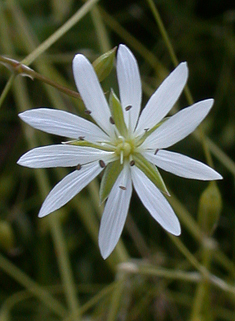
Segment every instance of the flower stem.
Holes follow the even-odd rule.
[[[15,73],[15,75],[29,76],[32,79],[37,79],[56,88],[60,91],[72,97],[81,99],[80,95],[76,92],[65,87],[38,73],[32,69],[21,63],[15,60],[6,57],[0,56],[0,63],[4,64],[5,65]]]
[[[65,240],[61,229],[58,215],[51,215],[49,218],[49,222],[53,239],[57,254],[58,262],[59,267],[61,276],[64,286],[68,305],[72,314],[77,315],[78,307],[78,299],[77,299],[75,286],[73,280],[72,272],[68,256],[66,249]],[[26,91],[24,86],[23,79],[18,79],[14,87],[13,87],[20,111],[23,111],[28,108],[29,110],[29,102],[26,95]],[[41,170],[36,172],[36,177],[42,197],[45,198],[50,189],[44,170]],[[25,135],[28,140],[29,147],[32,148],[35,146],[34,137],[32,131],[29,136],[26,131]],[[77,320],[81,319],[77,317]]]
[[[66,314],[66,309],[52,296],[51,296],[49,292],[45,290],[32,280],[23,272],[19,269],[2,255],[0,254],[0,267],[6,274],[10,276],[20,284],[24,287],[48,307],[57,315],[61,317],[65,316]]]
[[[172,61],[175,66],[176,67],[179,63],[173,47],[169,38],[166,30],[156,6],[153,1],[154,0],[146,0],[150,8],[158,26],[163,39],[165,43]],[[204,132],[201,126],[199,126],[200,133],[201,137],[201,141],[204,151],[207,162],[211,167],[213,167],[213,163],[208,146],[206,141]],[[190,105],[194,102],[192,95],[188,87],[189,86],[185,86],[185,90],[184,90],[187,100]]]
[[[22,63],[27,65],[31,64],[34,60],[49,48],[67,32],[91,10],[91,8],[100,0],[88,0],[70,19],[66,21],[66,23],[56,30],[57,31],[48,38],[39,46],[25,58],[22,62]]]

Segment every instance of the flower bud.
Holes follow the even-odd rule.
[[[113,49],[105,53],[99,57],[93,62],[93,66],[95,70],[97,75],[100,82],[106,78],[110,73],[111,72],[114,65],[114,61],[117,47],[114,47]]]
[[[217,226],[220,215],[222,208],[222,200],[220,192],[215,182],[210,182],[208,186],[204,191],[201,196],[199,202],[198,217],[198,221],[199,225],[204,233],[208,236],[212,235],[214,231]]]
[[[0,249],[1,249],[8,252],[9,251],[14,247],[14,244],[15,240],[13,230],[11,225],[6,221],[0,220]]]

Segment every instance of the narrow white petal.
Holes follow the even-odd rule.
[[[102,216],[100,228],[99,233],[99,245],[102,257],[105,259],[109,256],[115,247],[119,239],[123,229],[126,219],[129,207],[132,190],[131,179],[129,169],[126,165],[120,174],[117,179],[111,191],[105,206],[104,212]],[[125,189],[119,188],[121,187],[119,186],[127,188]]]
[[[168,120],[167,120],[148,137],[144,142],[143,146],[150,148],[160,149],[169,147],[183,139],[196,129],[195,128],[199,125],[209,112],[213,104],[214,100],[212,99],[207,99],[194,104],[193,105],[182,110],[177,113]]]
[[[82,118],[70,113],[64,111],[52,109],[44,108],[40,108],[36,109],[28,110],[18,115],[22,120],[33,127],[48,133],[70,138],[75,139],[79,139],[79,137],[82,137],[88,141],[95,142],[107,140],[107,136],[99,127],[92,123]]]
[[[193,179],[204,180],[215,180],[222,179],[222,176],[210,167],[198,161],[183,155],[174,152],[163,150],[159,150],[155,156],[154,153],[155,152],[147,151],[143,154],[148,160],[157,166],[168,172],[172,173],[181,177]]]
[[[186,83],[188,76],[188,70],[187,63],[183,62],[166,78],[160,86],[151,97],[148,102],[146,106],[143,110],[140,116],[136,131],[137,135],[144,133],[146,128],[150,129],[160,122],[168,113],[174,105],[178,99]]]
[[[111,115],[110,110],[103,92],[99,82],[96,74],[90,62],[81,54],[77,54],[73,60],[73,72],[76,85],[81,96],[87,109],[91,112],[91,116],[104,131],[109,134],[113,132],[112,126],[109,120]]]
[[[155,220],[167,231],[174,235],[180,235],[181,231],[179,222],[173,210],[165,198],[158,189],[146,176],[142,171],[135,166],[131,167],[131,172],[133,184],[136,191],[143,204],[150,213]]]
[[[118,49],[117,56],[117,74],[120,94],[120,98],[123,110],[124,116],[125,121],[128,128],[129,128],[133,131],[135,128],[139,115],[142,96],[141,80],[140,78],[139,71],[136,59],[128,48],[124,45],[120,45]],[[129,106],[132,108],[128,111],[124,109]]]
[[[101,160],[105,161],[108,157],[112,158],[114,153],[104,151],[90,147],[61,144],[59,145],[54,145],[39,147],[31,150],[25,154],[16,162],[20,165],[32,168],[39,168],[62,167],[70,167],[80,165],[91,162],[97,160]]]
[[[41,208],[38,216],[43,217],[60,208],[68,202],[77,194],[87,185],[103,170],[97,162],[96,163],[92,163],[82,166],[81,170],[76,170],[69,174],[58,183],[51,191],[48,195],[43,204]]]

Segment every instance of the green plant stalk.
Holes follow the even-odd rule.
[[[82,314],[86,313],[89,309],[96,305],[101,300],[105,297],[111,294],[112,291],[116,291],[115,290],[117,286],[118,288],[120,280],[112,283],[103,289],[98,293],[91,298],[90,300],[80,307],[80,313]],[[65,321],[71,321],[73,320],[73,316],[69,316],[62,320]]]
[[[116,20],[110,15],[102,8],[99,5],[99,9],[101,16],[102,16],[105,23],[109,28],[128,44],[134,48],[149,64],[155,71],[159,78],[163,78],[167,75],[167,71],[161,63],[154,54],[145,47],[142,42],[139,41],[121,26],[117,20]]]
[[[64,317],[67,313],[66,309],[62,306],[62,304],[57,301],[49,292],[45,290],[35,282],[29,278],[26,274],[19,269],[13,264],[8,260],[0,253],[0,267],[5,273],[13,278],[13,279],[24,287],[44,304],[52,311],[57,315],[60,317]]]
[[[17,75],[26,76],[30,77],[32,80],[37,79],[51,86],[68,95],[72,97],[81,99],[81,98],[80,94],[61,85],[50,79],[49,78],[38,73],[32,69],[21,63],[15,60],[6,57],[0,56],[0,63],[4,64],[4,65],[8,66],[9,69],[13,71],[14,75],[12,76],[14,77]]]
[[[57,31],[48,38],[39,46],[24,59],[21,63],[26,65],[30,65],[33,61],[43,53],[50,47],[59,39],[66,33],[84,17],[92,8],[99,0],[89,0],[68,20],[67,20],[65,24],[60,27]]]
[[[54,225],[51,217],[51,227],[53,234],[54,238],[57,242],[58,255],[60,258],[60,263],[63,261],[63,265],[64,266],[60,265],[61,269],[62,276],[67,290],[67,294],[68,300],[70,304],[71,310],[78,308],[76,303],[76,308],[74,303],[76,299],[71,300],[71,296],[76,297],[76,293],[74,294],[75,290],[72,281],[71,273],[68,259],[66,256],[66,251],[63,249],[65,248],[63,242],[64,242],[61,230],[58,228],[58,224]],[[18,86],[16,89],[17,84],[16,82],[14,87],[16,98],[18,101],[18,105],[21,106],[21,112],[27,105],[30,109],[30,104],[27,99],[25,92],[25,88],[23,86],[23,79],[19,79]],[[10,49],[10,53],[14,53],[12,44],[10,41],[11,37],[8,37],[8,43],[6,48]],[[32,147],[36,146],[32,142],[32,138],[26,135],[31,146]],[[41,188],[42,193],[45,192],[46,186],[48,184],[42,184],[42,190]],[[51,302],[48,299],[48,295],[45,294],[44,296],[47,302]],[[39,176],[41,180],[43,176]],[[22,86],[21,90],[18,89]],[[63,268],[66,266],[66,269]]]
[[[166,30],[156,6],[153,1],[154,0],[146,0],[151,10],[156,22],[158,26],[163,39],[165,43],[172,61],[175,66],[176,67],[179,63],[173,47],[169,38]],[[199,129],[201,137],[201,141],[202,145],[207,161],[208,164],[213,168],[213,164],[209,149],[206,141],[204,132],[202,128],[203,127],[199,125]],[[187,86],[186,86],[184,91],[189,104],[193,104],[193,98],[191,93]]]
[[[211,309],[210,304],[210,295],[211,293],[209,283],[207,279],[202,278],[201,282],[197,286],[193,304],[192,309],[191,321],[195,321],[199,320],[203,316],[204,320],[212,321]],[[205,237],[203,244],[202,242],[202,264],[208,271],[210,268],[211,264],[213,255],[213,251],[214,249],[212,246],[212,241],[208,239],[208,241]]]
[[[126,271],[123,271],[119,270],[119,271],[117,274],[117,281],[118,281],[117,285],[112,294],[111,298],[111,302],[109,308],[107,319],[107,321],[113,321],[117,320],[117,316],[122,296],[123,291],[125,286],[125,282],[127,278],[127,274]]]
[[[95,5],[91,10],[90,13],[93,21],[94,27],[94,29],[97,34],[98,41],[102,53],[108,52],[112,48],[105,25],[104,25],[98,6]]]
[[[2,105],[10,90],[14,81],[15,77],[16,76],[12,75],[7,82],[4,88],[4,89],[1,94],[0,99],[0,109]]]
[[[54,243],[55,248],[56,247],[59,266],[62,279],[68,304],[72,313],[77,313],[78,309],[78,301],[75,286],[73,280],[72,272],[68,256],[66,249],[64,237],[61,229],[58,215],[50,215],[49,222]],[[23,79],[19,79],[15,84],[14,88],[16,98],[20,107],[21,112],[29,108],[30,104],[27,98],[26,91],[23,83]],[[48,181],[45,175],[45,170],[40,170],[36,172],[36,177],[42,197],[45,198],[50,189]],[[28,144],[31,149],[35,146],[33,135],[34,134],[28,135],[26,131],[26,139],[28,140]],[[76,319],[79,320],[79,318]]]

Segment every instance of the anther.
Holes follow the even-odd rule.
[[[87,115],[90,115],[91,113],[91,111],[90,110],[86,110],[83,112]]]
[[[114,125],[115,123],[114,119],[111,117],[109,119],[110,123]]]
[[[149,128],[145,128],[144,131],[147,132],[149,131]]]
[[[101,168],[105,168],[106,166],[105,162],[103,160],[99,160],[99,164]]]
[[[154,153],[155,156],[158,152],[159,150],[160,149],[156,149]]]
[[[84,141],[85,137],[86,136],[79,136],[79,140],[82,141]]]
[[[81,164],[78,164],[76,167],[77,170],[80,170],[82,166]]]
[[[129,106],[125,107],[125,110],[128,111],[133,107],[131,105],[127,105]]]
[[[122,190],[126,190],[126,187],[124,186],[120,186],[118,187]]]
[[[133,160],[130,161],[130,166],[134,166],[135,165],[135,161]]]

